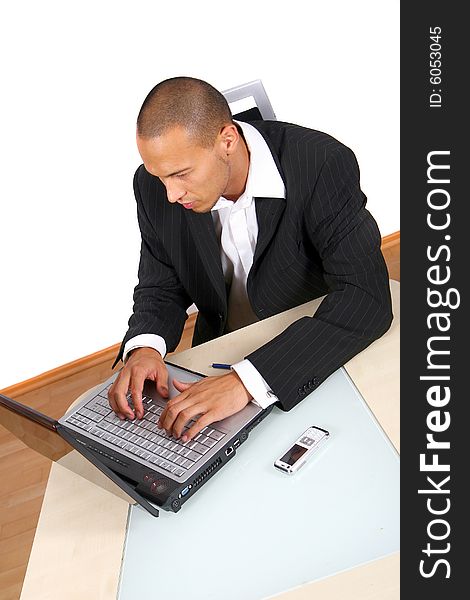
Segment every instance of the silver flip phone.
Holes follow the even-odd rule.
[[[275,467],[285,473],[289,474],[293,474],[299,470],[316,450],[330,435],[328,431],[324,429],[314,426],[309,427],[282,456],[273,463]]]

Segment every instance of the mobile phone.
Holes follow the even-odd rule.
[[[307,429],[281,457],[274,462],[274,467],[288,474],[293,474],[297,472],[324,441],[327,440],[330,434],[327,430],[316,426],[312,426]]]

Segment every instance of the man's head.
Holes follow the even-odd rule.
[[[223,95],[206,82],[188,77],[178,77],[163,81],[153,88],[145,100],[139,113],[137,123],[137,145],[145,166],[150,173],[158,177],[166,187],[168,200],[180,203],[196,212],[208,212],[222,195],[235,200],[243,191],[248,170],[248,156],[246,147],[232,119],[231,112]]]

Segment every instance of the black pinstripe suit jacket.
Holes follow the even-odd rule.
[[[333,372],[387,330],[392,318],[387,270],[380,249],[381,238],[375,221],[365,207],[366,199],[359,186],[359,169],[352,151],[327,134],[295,125],[274,121],[251,122],[265,138],[284,181],[287,199],[255,198],[259,231],[253,265],[247,281],[247,291],[254,312],[262,319],[326,294],[315,316],[301,318],[282,333],[247,357],[262,375],[278,397],[281,408],[289,410]],[[174,350],[181,336],[188,307],[194,302],[199,310],[193,341],[193,346],[223,334],[227,316],[227,292],[211,213],[198,214],[168,202],[163,184],[141,165],[133,178],[142,241],[138,283],[134,293],[134,310],[116,362],[121,358],[124,345],[130,338],[143,333],[154,333],[164,337],[169,351]]]

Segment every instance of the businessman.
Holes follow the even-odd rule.
[[[266,407],[274,401],[284,410],[291,409],[339,367],[388,330],[392,319],[387,270],[380,249],[380,235],[375,221],[365,208],[366,198],[360,189],[358,166],[353,152],[329,135],[292,124],[274,121],[234,122],[224,96],[206,82],[181,76],[160,82],[146,97],[137,119],[137,146],[143,161],[133,179],[142,243],[133,313],[115,365],[121,358],[125,364],[109,393],[110,406],[122,418],[142,418],[142,390],[145,379],[153,379],[161,396],[168,397],[168,374],[163,360],[166,352],[174,350],[181,336],[188,308],[194,301],[198,309],[193,346],[326,294],[315,315],[302,318],[232,367],[231,372],[190,385],[175,381],[179,395],[168,402],[158,425],[183,441],[191,439],[205,426],[241,410],[250,401]],[[125,399],[129,390],[132,395],[135,415]]]

